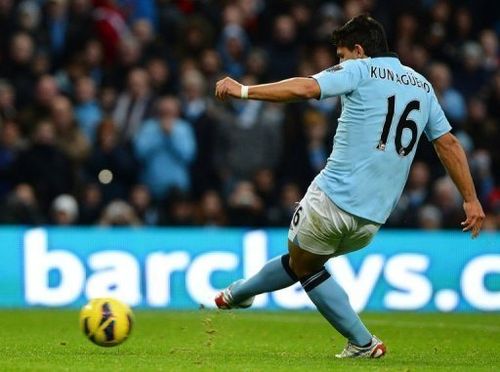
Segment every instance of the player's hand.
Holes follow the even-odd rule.
[[[242,85],[235,80],[229,77],[226,77],[216,82],[215,95],[218,99],[223,100],[227,99],[228,97],[239,98],[241,97],[241,89]]]
[[[463,206],[466,216],[466,220],[461,223],[464,232],[467,231],[471,231],[472,238],[478,237],[485,215],[483,211],[482,207],[479,201],[476,198],[474,201],[464,202]]]

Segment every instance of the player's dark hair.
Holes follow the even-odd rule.
[[[389,50],[386,35],[383,27],[378,21],[367,15],[360,15],[353,18],[341,27],[333,31],[333,42],[335,45],[348,48],[349,50],[353,50],[356,44],[362,45],[365,53],[369,57],[388,52]]]

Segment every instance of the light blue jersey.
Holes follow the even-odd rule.
[[[322,99],[341,95],[342,111],[334,141],[333,149],[325,167],[316,178],[315,182],[337,206],[352,214],[379,223],[384,223],[396,205],[404,188],[420,136],[424,131],[430,142],[450,131],[451,127],[440,106],[431,85],[424,77],[408,67],[402,65],[396,55],[388,54],[380,57],[349,60],[312,76],[320,85]]]

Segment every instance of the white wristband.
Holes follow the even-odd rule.
[[[248,97],[249,87],[245,85],[242,85],[241,90],[241,99],[248,99]]]

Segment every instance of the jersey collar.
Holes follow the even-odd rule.
[[[374,55],[372,55],[371,58],[389,57],[394,58],[398,58],[399,60],[399,56],[395,53],[393,52],[383,52],[385,53],[381,53]]]

